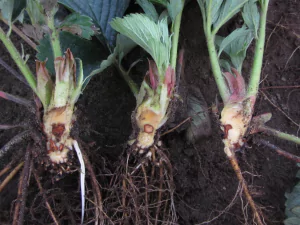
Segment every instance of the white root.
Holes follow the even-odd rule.
[[[77,141],[75,140],[73,140],[73,145],[78,157],[80,164],[80,177],[81,195],[81,224],[83,224],[84,216],[85,198],[85,165],[82,154]]]

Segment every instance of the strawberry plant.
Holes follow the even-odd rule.
[[[299,140],[296,136],[285,134],[268,127],[264,124],[271,118],[271,114],[264,114],[259,116],[253,117],[255,103],[257,98],[264,53],[265,35],[267,13],[269,0],[253,1],[240,0],[208,1],[198,0],[202,15],[204,31],[206,37],[208,50],[213,74],[221,97],[223,101],[224,106],[221,112],[221,129],[224,133],[223,137],[224,151],[230,162],[242,186],[245,195],[253,211],[255,219],[258,224],[264,224],[258,209],[251,196],[237,161],[236,153],[245,143],[245,137],[250,133],[264,132],[299,144]],[[248,86],[245,81],[242,75],[242,65],[246,56],[246,52],[253,39],[256,41],[252,69],[250,73]],[[227,37],[222,37],[217,34],[222,26],[239,12],[241,12],[244,23],[241,27],[234,30]]]
[[[163,11],[160,14],[150,0],[139,0],[137,2],[145,12],[144,14],[131,14],[127,15],[123,18],[116,18],[110,23],[113,28],[120,33],[121,37],[125,36],[144,49],[151,57],[148,61],[149,68],[137,93],[134,93],[136,97],[136,108],[132,115],[133,131],[129,145],[130,145],[121,161],[122,162],[114,179],[114,194],[110,204],[117,201],[120,207],[113,209],[122,213],[121,220],[116,217],[116,223],[123,224],[127,220],[134,224],[142,224],[146,223],[163,224],[177,221],[175,210],[173,195],[174,190],[173,183],[172,167],[168,156],[159,139],[160,134],[160,130],[166,123],[171,114],[174,109],[173,103],[175,99],[175,86],[177,78],[182,68],[182,56],[177,64],[179,33],[182,13],[184,5],[184,1],[180,0],[168,1],[157,1]],[[171,22],[169,31],[168,19]],[[162,189],[167,190],[162,193]],[[142,193],[137,196],[137,192]],[[113,208],[108,205],[107,208]],[[132,211],[129,215],[128,211]]]
[[[91,186],[94,192],[94,200],[97,205],[95,211],[96,221],[105,222],[102,206],[101,193],[92,168],[86,154],[82,152],[77,140],[71,133],[73,125],[76,121],[76,102],[92,76],[100,72],[106,67],[105,60],[99,58],[99,52],[106,48],[105,42],[109,45],[115,42],[115,33],[111,28],[106,29],[102,37],[99,32],[113,16],[122,16],[128,5],[128,1],[108,7],[103,0],[92,9],[99,10],[97,15],[111,11],[111,17],[102,19],[89,17],[74,11],[62,19],[58,19],[59,7],[56,1],[31,0],[17,1],[0,1],[1,18],[8,26],[7,32],[2,26],[0,30],[0,39],[23,75],[26,81],[22,77],[18,77],[31,88],[34,93],[35,106],[31,101],[0,91],[0,97],[27,106],[36,116],[36,121],[29,125],[29,130],[18,135],[1,148],[0,153],[1,158],[10,150],[13,145],[21,141],[24,137],[31,138],[35,143],[28,145],[25,156],[16,168],[19,170],[24,166],[19,185],[20,195],[24,204],[16,203],[13,224],[22,224],[24,220],[24,212],[29,179],[31,172],[36,179],[39,188],[42,193],[43,191],[35,168],[42,164],[46,170],[52,173],[54,179],[60,179],[63,174],[78,170],[80,174],[81,198],[81,223],[83,223],[85,212],[85,165],[92,178]],[[11,41],[11,31],[15,32],[37,51],[36,70],[34,74],[28,65],[29,55],[20,54],[16,44]],[[56,224],[60,223],[59,219],[44,196],[47,208],[52,219]],[[79,159],[80,168],[78,169],[74,160],[74,151]],[[1,125],[0,129],[11,129],[17,126],[9,125]],[[103,43],[90,41],[95,34]],[[1,187],[1,191],[13,176],[9,175],[7,180]],[[15,22],[22,23],[22,31],[15,26]],[[60,1],[67,6],[74,3],[73,1]],[[11,163],[2,171],[7,172],[11,167]],[[30,165],[33,159],[36,166]],[[86,1],[81,1],[81,5],[86,4]],[[8,70],[12,70],[9,66],[5,66]],[[11,174],[15,175],[16,169]]]

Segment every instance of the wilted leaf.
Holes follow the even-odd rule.
[[[73,13],[71,14],[65,18],[65,20],[60,24],[59,29],[70,32],[70,33],[78,35],[86,39],[90,40],[92,35],[94,35],[93,24],[92,20],[90,17],[76,13]]]
[[[60,38],[61,48],[64,53],[69,47],[75,58],[79,58],[82,60],[84,72],[84,77],[86,77],[94,71],[94,70],[99,69],[101,63],[104,57],[102,56],[104,51],[103,46],[98,42],[88,41],[79,37],[68,32],[62,31],[64,32],[60,32]],[[49,39],[49,35],[45,35],[45,36],[40,42],[38,47],[38,51],[37,58],[41,61],[48,59],[46,66],[52,75],[54,74],[54,66],[53,62],[54,62],[53,54],[51,46]]]
[[[191,121],[189,126],[186,131],[186,137],[189,142],[193,143],[203,137],[207,137],[207,136],[211,135],[211,123],[207,107],[207,104],[199,88],[193,88],[193,87],[189,89],[189,90],[187,98],[187,104],[188,116],[191,117]]]
[[[105,38],[107,43],[111,46],[115,45],[116,36],[116,32],[111,27],[109,23],[113,18],[118,17],[122,17],[126,10],[129,4],[130,0],[59,0],[59,2],[72,10],[83,15],[89,16],[93,21],[96,26],[101,29],[102,34]]]
[[[230,57],[232,65],[235,68],[241,73],[242,64],[245,58],[246,54],[246,52],[250,44],[253,39],[253,32],[245,27],[243,27],[235,30],[229,35],[225,38],[219,44],[219,48],[218,55],[220,56],[223,51]]]
[[[176,16],[182,11],[184,6],[184,2],[181,0],[171,0],[167,5],[168,12],[173,22],[174,21],[175,21]]]
[[[255,38],[258,38],[258,34],[257,33],[259,26],[260,15],[258,9],[257,4],[257,0],[251,0],[245,4],[242,13],[243,19],[248,28],[252,30],[254,32],[255,36]]]
[[[158,21],[159,16],[153,4],[148,0],[137,0],[136,2],[139,4],[147,16],[151,19],[156,22]]]

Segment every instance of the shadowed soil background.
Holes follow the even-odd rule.
[[[175,131],[164,136],[163,140],[169,150],[174,170],[176,206],[180,224],[184,225],[201,224],[224,224],[228,225],[253,224],[251,210],[247,207],[245,199],[241,200],[240,195],[236,196],[238,185],[236,177],[224,153],[218,121],[215,116],[211,114],[212,126],[212,135],[193,144],[187,143],[184,131]],[[291,86],[300,84],[300,0],[270,0],[267,26],[266,49],[260,87],[261,89],[255,110],[256,115],[267,112],[272,112],[273,118],[267,125],[288,133],[297,135],[299,127],[293,123],[300,123],[300,90],[291,87],[267,89],[272,86]],[[114,69],[110,68],[100,75],[94,78],[77,104],[77,113],[78,123],[75,129],[81,139],[90,146],[89,157],[94,165],[99,165],[101,173],[109,174],[99,181],[107,184],[116,163],[131,132],[131,114],[135,106],[135,100],[126,84]],[[295,177],[297,170],[295,163],[278,155],[273,151],[263,146],[256,146],[255,140],[263,138],[291,153],[300,155],[298,147],[294,144],[264,135],[257,134],[248,138],[248,146],[236,154],[255,201],[261,208],[267,224],[281,224],[285,217],[284,212],[285,192],[290,191],[297,181]],[[211,72],[199,8],[196,1],[191,1],[184,10],[180,38],[180,47],[185,49],[185,65],[184,78],[186,82],[186,87],[200,89],[209,107],[214,103],[218,92]],[[16,124],[22,122],[26,118],[30,118],[30,114],[22,107],[10,102],[0,99],[0,124]],[[30,99],[32,98],[32,92],[5,70],[1,66],[0,71],[0,89],[4,91]],[[18,176],[3,191],[0,196],[0,221],[9,221],[10,210],[16,197]],[[143,76],[148,66],[145,53],[136,48],[126,59],[128,63],[140,57],[144,59],[133,71],[133,77],[139,82]],[[78,173],[66,177],[52,186],[48,185],[49,189],[64,185],[70,187],[69,192],[79,196],[77,187]],[[0,131],[0,148],[16,134],[18,130]],[[246,79],[250,72],[252,56],[254,45],[248,49],[249,54],[244,64],[243,74]],[[233,21],[228,23],[221,32],[225,34],[236,28],[239,24],[239,15]],[[23,149],[22,144],[14,147],[9,155],[0,162],[1,169],[11,159],[10,155],[19,153],[18,149]],[[11,66],[16,67],[1,43],[0,48],[1,58]],[[179,112],[169,126],[174,127],[188,116]],[[28,202],[32,202],[38,188],[34,187],[29,189]],[[27,224],[40,224],[36,220],[32,220],[27,214]],[[14,36],[14,42],[23,42]],[[287,118],[281,111],[285,112],[291,119]],[[31,50],[31,58],[35,55]],[[76,187],[71,187],[74,182]]]

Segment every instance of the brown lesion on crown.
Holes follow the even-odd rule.
[[[145,124],[147,125],[144,125],[144,132],[146,133],[150,133],[148,134],[153,133],[154,129],[155,128],[151,125],[149,124]]]
[[[224,135],[223,139],[227,139],[228,135],[228,131],[233,128],[232,127],[230,124],[227,124],[223,126],[224,130]]]
[[[58,124],[52,124],[52,133],[59,141],[61,138],[61,137],[65,131],[65,125],[61,123],[56,123]]]

